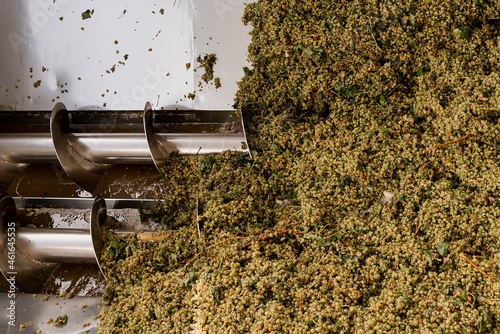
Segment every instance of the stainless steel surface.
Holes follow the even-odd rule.
[[[95,195],[101,195],[108,199],[116,198],[121,199],[127,198],[132,199],[160,199],[169,196],[169,190],[164,181],[164,176],[158,172],[157,168],[153,164],[147,165],[140,165],[130,164],[124,165],[118,164],[113,166],[106,173],[101,180],[98,186],[93,193]]]
[[[153,128],[153,111],[150,102],[147,102],[144,109],[144,116],[143,120],[144,126],[144,132],[148,146],[151,158],[157,169],[160,170],[164,165],[166,160],[172,153],[176,151],[176,147],[174,145],[157,134],[155,132]]]
[[[88,2],[61,0],[0,1],[0,4],[0,87],[0,110],[50,110],[55,102],[63,102],[71,109],[108,109],[142,110],[145,101],[152,101],[156,109],[165,108],[226,109],[231,107],[237,87],[236,83],[243,75],[242,67],[248,66],[246,58],[250,27],[243,26],[241,19],[245,0],[229,0],[213,1],[199,0],[153,1],[113,0]],[[206,83],[201,80],[204,70],[199,68],[195,58],[208,53],[215,53],[218,60],[214,67],[214,76],[220,78],[222,87],[216,89],[213,82]],[[196,95],[193,101],[185,96],[193,91]],[[83,20],[81,15],[88,10],[90,18]]]
[[[100,227],[106,216],[106,204],[104,198],[98,197],[92,202],[90,217],[90,225],[88,229],[66,228],[26,228],[18,227],[16,230],[16,247],[20,250],[27,256],[34,260],[41,262],[86,264],[99,263],[99,260],[103,246],[102,236]]]
[[[57,103],[53,108],[50,121],[50,131],[57,158],[67,175],[78,185],[91,193],[97,186],[101,178],[109,167],[109,165],[99,164],[88,159],[85,155],[86,151],[78,151],[74,145],[69,144],[66,140],[65,135],[69,130],[69,116],[65,106],[61,103]]]
[[[39,262],[68,263],[96,263],[91,237],[88,230],[84,229],[68,229],[46,228],[18,228],[16,235],[16,242],[18,249],[22,251],[25,255]]]
[[[182,154],[190,155],[218,153],[229,150],[249,153],[247,149],[246,138],[244,141],[241,134],[232,134],[220,135],[204,134],[177,134],[173,135],[167,134],[159,134],[175,147],[182,148]],[[224,147],[224,149],[220,148]]]
[[[106,211],[106,204],[105,200],[101,197],[96,197],[96,198],[92,205],[91,211],[90,232],[89,236],[91,241],[93,261],[95,264],[96,262],[98,266],[104,278],[105,277],[104,272],[100,264],[100,259],[104,243],[102,236],[101,227],[102,226],[107,214]]]
[[[23,163],[46,163],[54,161],[56,156],[52,139],[50,133],[10,133],[4,132],[1,134],[0,147],[0,159],[14,164]],[[6,118],[2,118],[0,113],[0,119],[4,122],[10,121]]]
[[[65,138],[69,146],[74,147],[75,151],[80,152],[85,152],[85,157],[89,160],[101,164],[124,164],[139,163],[144,164],[151,163],[151,158],[149,154],[149,150],[143,134],[135,133],[115,133],[109,134],[104,133],[100,134],[67,134]]]
[[[2,313],[2,319],[0,322],[0,334],[37,333],[37,330],[41,330],[41,333],[82,334],[84,333],[93,334],[97,333],[98,325],[98,321],[96,317],[99,313],[102,306],[101,297],[83,297],[77,296],[70,299],[64,298],[57,298],[53,295],[37,294],[38,295],[26,294],[15,294],[13,297],[6,293],[0,293],[0,310]],[[59,316],[65,315],[69,317],[66,325],[58,327],[54,326],[54,323],[46,323],[49,318],[56,320]],[[24,330],[20,330],[20,324],[27,324]]]
[[[0,192],[6,191],[18,176],[27,166],[27,164],[14,164],[0,159]]]
[[[13,199],[7,195],[0,198],[0,254],[3,254],[0,258],[0,270],[4,278],[9,282],[13,282],[12,286],[21,291],[28,292],[36,292],[40,290],[47,278],[57,265],[56,263],[41,263],[34,260],[23,252],[20,248],[15,235],[16,229],[14,221],[16,214],[16,208]]]
[[[86,209],[91,208],[93,204],[96,200],[93,198],[73,198],[51,197],[14,197],[13,199],[17,208],[65,208]],[[150,199],[106,199],[105,202],[107,208],[112,209],[123,209],[127,208],[144,209],[153,209],[157,207],[161,204],[161,201]]]
[[[144,134],[134,133],[118,133],[86,134],[78,133],[65,135],[65,144],[74,147],[75,151],[86,152],[86,159],[102,164],[152,163],[151,154]],[[13,164],[18,163],[48,163],[58,161],[50,134],[17,134],[1,133],[0,138],[0,158]],[[165,140],[169,145],[168,151],[183,154],[194,154],[198,152],[211,153],[219,153],[224,150],[235,150],[242,151],[241,145],[244,140],[241,133],[216,134],[168,133],[153,133],[157,140]]]
[[[9,195],[17,197],[43,197],[47,198],[52,197],[80,197],[87,198],[96,197],[91,193],[84,190],[75,184],[67,175],[58,162],[39,164],[28,164],[8,187],[5,192]],[[111,194],[107,197],[113,197]]]
[[[144,134],[132,133],[107,133],[102,134],[71,134],[65,135],[65,145],[68,145],[78,152],[85,152],[87,160],[100,164],[145,164],[152,163],[151,155]],[[25,135],[2,133],[0,137],[0,158],[9,161],[13,172],[20,170],[15,164],[24,163],[46,163],[57,162],[57,157],[49,134],[29,134]],[[163,134],[153,133],[154,139],[162,144],[162,148],[167,143],[169,151],[181,154],[194,154],[219,153],[223,150],[237,150],[241,152],[242,134],[227,134],[223,135],[209,134]],[[163,163],[166,159],[160,159]],[[8,166],[4,167],[9,170]]]

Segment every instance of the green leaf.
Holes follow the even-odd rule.
[[[113,240],[109,242],[110,246],[111,247],[112,247],[116,249],[117,248],[121,245],[120,244],[118,240]]]
[[[116,253],[114,248],[110,247],[107,250],[107,254],[109,258],[114,259],[115,259]]]
[[[432,265],[433,261],[433,257],[430,251],[428,250],[424,250],[425,257],[429,264]]]
[[[443,257],[447,254],[449,247],[449,243],[445,242],[441,242],[443,243],[440,243],[436,246],[438,254],[442,257]]]
[[[316,48],[313,48],[309,47],[305,48],[302,47],[303,54],[307,55],[308,56],[319,55],[323,53],[324,53],[324,49],[320,47]]]
[[[390,129],[384,127],[384,128],[381,129],[382,134],[385,136],[390,136],[391,134],[391,130],[388,130]]]
[[[453,30],[453,34],[458,37],[462,39],[469,39],[471,35],[473,30],[472,29],[470,26],[462,26]]]

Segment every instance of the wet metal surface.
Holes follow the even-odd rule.
[[[7,261],[8,257],[0,258],[0,271],[7,281],[14,279],[14,286],[22,292],[70,293],[74,295],[81,295],[81,291],[86,291],[84,295],[103,291],[104,275],[98,264],[103,247],[101,226],[106,225],[112,228],[120,228],[119,233],[135,233],[143,229],[151,231],[151,224],[146,215],[141,215],[137,208],[150,208],[153,203],[136,200],[110,200],[110,214],[108,215],[107,205],[103,197],[97,197],[91,202],[86,199],[52,199],[48,201],[53,208],[35,208],[44,200],[39,198],[15,199],[4,195],[0,200],[0,250],[2,254],[15,254],[13,262]],[[56,208],[58,203],[65,204],[72,208]],[[16,208],[15,203],[21,203],[25,208]],[[85,273],[81,268],[91,269],[95,271]],[[85,204],[89,205],[86,210],[80,208]],[[152,235],[144,235],[148,239]]]
[[[102,296],[105,288],[105,280],[100,271],[98,265],[94,264],[70,264],[62,263],[53,271],[40,291],[42,293],[55,295],[60,294],[70,294],[73,296],[86,296],[91,297]]]
[[[17,177],[6,192],[11,196],[22,197],[38,196],[51,197],[92,197],[92,194],[82,189],[73,182],[66,174],[62,168],[58,163],[52,163],[50,164],[29,164]]]
[[[164,184],[162,177],[154,165],[113,165],[107,172],[100,181],[94,193],[100,194],[106,198],[137,199],[157,199],[162,198],[168,194],[168,190]]]
[[[3,319],[0,322],[0,334],[36,333],[38,329],[43,333],[62,333],[66,334],[70,333],[75,334],[84,333],[97,333],[97,321],[95,318],[99,313],[102,306],[99,297],[74,297],[70,299],[64,298],[57,298],[53,295],[35,294],[17,294],[11,299],[7,293],[0,293],[0,310]],[[54,326],[54,322],[49,323],[47,320],[51,317],[55,322],[58,317],[67,315],[67,324],[59,327]],[[11,313],[15,326],[9,324]],[[25,330],[20,330],[21,324],[25,324]]]

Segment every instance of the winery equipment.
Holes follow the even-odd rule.
[[[241,23],[244,1],[225,1],[180,0],[161,3],[154,1],[111,0],[104,2],[86,2],[30,0],[21,2],[0,2],[0,162],[0,246],[4,257],[0,259],[0,305],[7,316],[13,302],[16,306],[15,328],[0,321],[0,333],[17,333],[22,325],[31,331],[70,333],[97,332],[97,321],[93,318],[98,312],[105,281],[99,269],[100,225],[123,212],[136,212],[158,206],[168,193],[163,181],[162,165],[174,154],[216,154],[228,149],[250,155],[241,114],[233,106],[237,83],[243,75],[250,29]],[[128,228],[113,230],[117,234],[152,230],[148,224],[127,214]],[[59,328],[47,323],[48,319],[66,313],[71,320]],[[55,294],[68,292],[72,299],[55,299]],[[15,245],[9,242],[9,233],[14,233]],[[9,263],[9,253],[15,253],[15,262]]]

